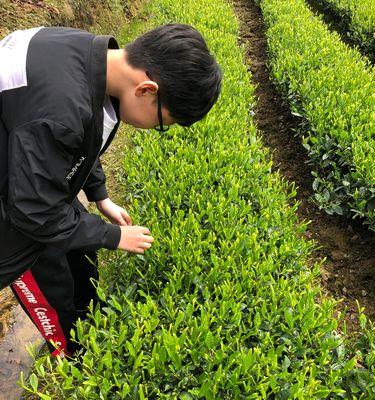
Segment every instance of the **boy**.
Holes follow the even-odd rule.
[[[188,126],[204,117],[217,100],[221,86],[221,71],[199,32],[186,24],[168,24],[147,32],[120,50],[114,37],[96,36],[84,31],[70,28],[36,28],[12,33],[0,42],[0,290],[9,285],[21,305],[45,338],[52,354],[64,356],[77,350],[77,346],[69,340],[70,330],[78,317],[83,317],[91,298],[97,303],[96,292],[89,278],[98,279],[96,251],[100,248],[117,249],[138,253],[150,248],[153,238],[147,228],[133,225],[128,213],[109,199],[105,186],[105,178],[99,159],[109,145],[121,121],[139,128],[155,128],[164,132],[172,123]],[[88,213],[75,197],[82,188],[89,201],[95,201],[99,211],[112,222],[108,224],[98,216]],[[57,343],[57,350],[49,341]]]

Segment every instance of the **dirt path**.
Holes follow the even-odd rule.
[[[0,342],[2,338],[3,338],[7,331],[8,326],[12,316],[12,309],[17,303],[10,289],[6,288],[0,292]]]
[[[17,384],[21,370],[27,376],[33,364],[33,359],[26,350],[26,346],[31,344],[38,352],[44,343],[44,340],[37,329],[23,311],[19,304],[12,309],[12,313],[7,325],[4,328],[4,336],[0,342],[0,400],[18,400],[23,392],[22,388]]]
[[[260,9],[255,4],[253,0],[234,0],[235,10],[240,22],[241,37],[239,41],[246,45],[249,68],[252,74],[253,83],[257,85],[256,93],[257,103],[255,110],[255,121],[262,135],[264,144],[271,149],[274,164],[273,169],[278,170],[288,181],[295,182],[298,189],[296,199],[301,203],[298,213],[300,220],[312,221],[306,233],[307,238],[315,240],[320,249],[313,253],[315,261],[327,257],[321,271],[321,281],[324,293],[338,299],[343,299],[340,309],[347,307],[346,319],[349,332],[355,332],[358,328],[356,299],[366,310],[366,314],[375,322],[375,233],[368,231],[358,220],[348,220],[339,216],[330,216],[314,205],[310,199],[313,193],[311,169],[306,163],[308,159],[307,152],[302,145],[300,138],[293,136],[293,129],[297,128],[298,122],[291,114],[289,108],[283,101],[281,96],[271,82],[266,65],[268,57],[264,23]]]

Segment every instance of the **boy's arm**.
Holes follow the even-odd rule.
[[[83,188],[87,198],[90,201],[95,201],[98,209],[102,215],[106,216],[113,224],[120,225],[132,225],[132,221],[129,215],[125,209],[115,204],[110,200],[105,186],[106,178],[99,159],[98,158]]]
[[[16,128],[10,135],[9,172],[9,186],[8,211],[10,219],[14,227],[36,241],[56,245],[66,250],[78,248],[95,250],[102,247],[111,248],[117,248],[121,233],[120,227],[105,222],[99,216],[79,211],[73,208],[67,201],[70,194],[69,185],[66,179],[71,167],[74,153],[82,141],[82,135],[64,126],[53,121],[43,119],[30,122]]]
[[[92,170],[83,187],[85,193],[87,198],[91,202],[96,202],[108,198],[108,194],[105,186],[106,178],[99,159],[98,158]]]

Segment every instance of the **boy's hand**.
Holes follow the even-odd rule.
[[[121,236],[119,244],[118,249],[124,250],[137,253],[144,253],[145,250],[150,248],[154,238],[150,236],[150,232],[147,228],[139,226],[121,226]]]
[[[132,221],[129,215],[124,208],[121,207],[112,202],[109,198],[103,200],[95,202],[99,211],[105,216],[114,224],[122,226],[127,225],[132,225]]]

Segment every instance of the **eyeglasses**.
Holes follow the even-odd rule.
[[[159,125],[154,128],[155,129],[160,132],[163,132],[168,131],[169,127],[169,126],[164,127],[163,122],[162,115],[161,102],[160,93],[158,89],[157,94],[158,107],[157,114],[158,112]],[[146,74],[152,81],[153,79],[149,73],[150,72],[146,71]]]

